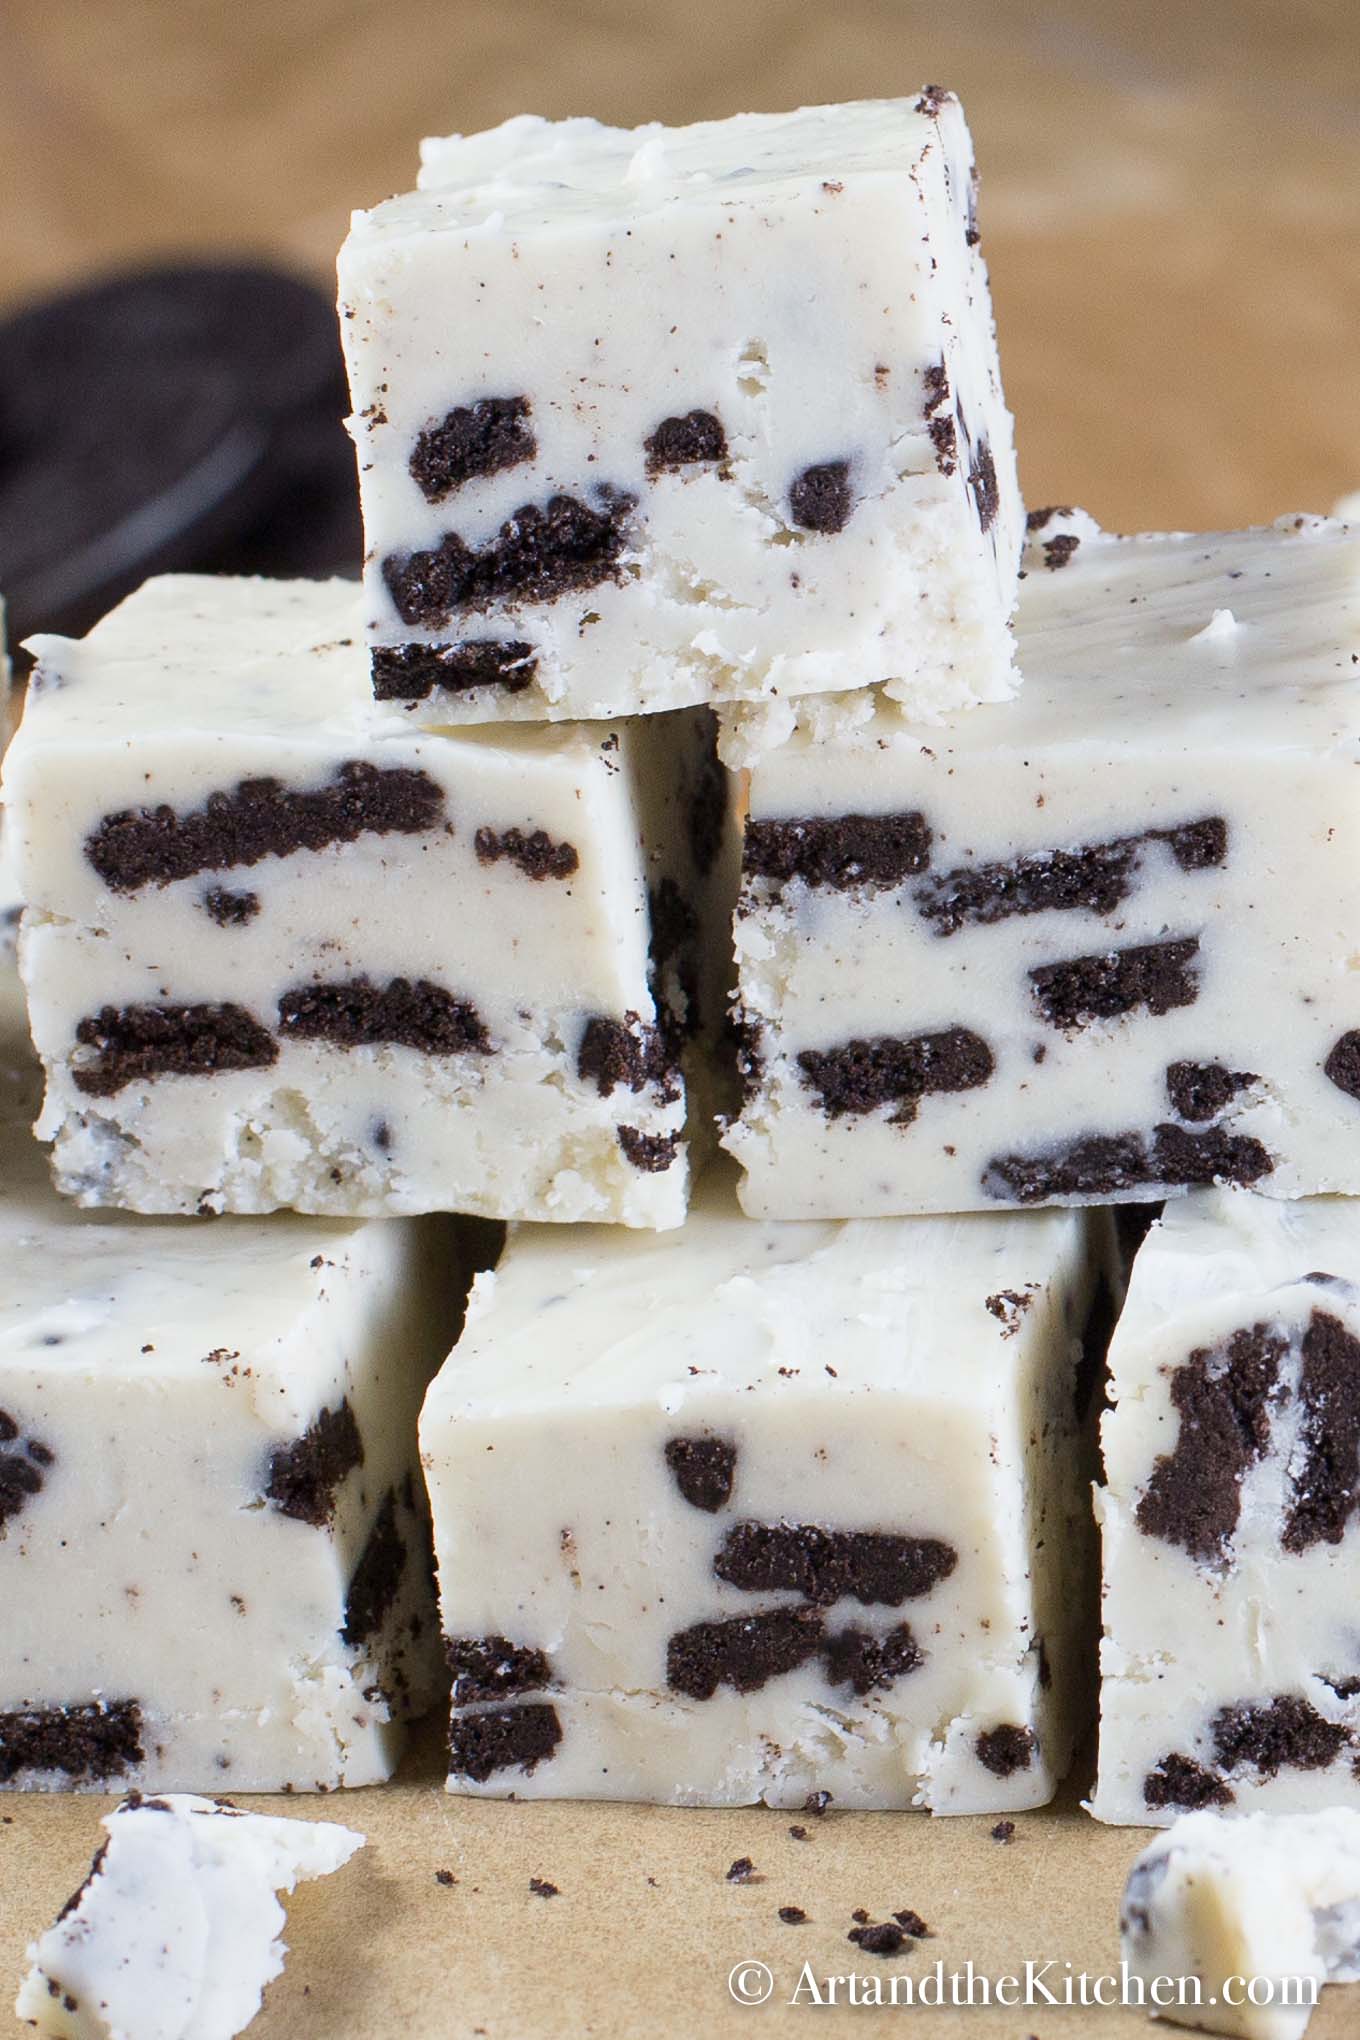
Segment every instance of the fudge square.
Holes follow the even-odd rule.
[[[421,722],[597,716],[845,687],[848,672],[927,712],[1009,695],[1022,514],[977,227],[972,146],[955,96],[932,88],[920,96],[636,131],[521,116],[489,134],[427,141],[419,190],[356,215],[338,266],[366,542],[366,621],[375,694]]]
[[[1017,626],[1024,685],[1016,701],[911,730],[885,719],[868,694],[823,705],[751,766],[736,939],[747,1103],[726,1138],[746,1170],[742,1206],[756,1217],[860,1216],[1076,1201],[1153,1199],[1219,1180],[1253,1185],[1275,1197],[1360,1189],[1360,688],[1360,532],[1309,517],[1235,535],[1108,537],[1078,512],[1035,515]],[[740,716],[724,727],[724,754],[747,756]]]
[[[1136,1256],[1127,1301],[1110,1348],[1112,1408],[1104,1419],[1105,1486],[1098,1505],[1103,1527],[1104,1625],[1099,1773],[1092,1811],[1107,1822],[1163,1823],[1190,1809],[1293,1813],[1360,1802],[1360,1520],[1360,1208],[1351,1200],[1321,1199],[1285,1204],[1239,1190],[1202,1191],[1168,1209]]]
[[[712,754],[709,710],[610,725],[375,737],[353,584],[166,577],[147,583],[79,642],[38,638],[34,691],[5,767],[6,803],[27,915],[21,950],[34,1036],[49,1076],[40,1133],[54,1141],[57,1182],[78,1201],[156,1212],[304,1210],[345,1215],[433,1210],[657,1226],[679,1222],[687,1197],[681,1048],[696,1024],[698,891],[719,868],[724,782]]]
[[[404,1718],[426,1710],[442,1691],[428,1523],[415,1446],[419,1401],[457,1323],[467,1275],[449,1220],[162,1221],[83,1212],[58,1198],[28,1127],[38,1083],[6,1025],[0,1094],[0,1449],[0,1787],[303,1790],[372,1783],[388,1776],[402,1747]]]
[[[421,1453],[434,1514],[443,1626],[454,1680],[449,1789],[463,1793],[801,1807],[810,1793],[830,1793],[838,1806],[977,1812],[1036,1806],[1051,1797],[1085,1718],[1095,1612],[1086,1412],[1112,1308],[1103,1215],[1075,1212],[774,1226],[742,1219],[725,1173],[706,1171],[684,1228],[652,1238],[605,1229],[513,1228],[501,1266],[476,1278],[464,1337],[429,1391],[421,1418]]]

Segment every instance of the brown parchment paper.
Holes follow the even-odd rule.
[[[644,0],[7,0],[0,15],[0,299],[11,299],[148,251],[265,250],[327,275],[350,208],[411,184],[419,134],[480,127],[520,110],[674,120],[947,83],[964,96],[983,169],[983,229],[1029,501],[1078,501],[1115,527],[1230,525],[1329,504],[1360,481],[1360,7],[1343,0]],[[1094,1825],[1072,1790],[1057,1810],[1019,1817],[1009,1845],[990,1839],[993,1821],[478,1803],[442,1794],[436,1739],[427,1733],[393,1787],[320,1799],[249,1802],[362,1828],[370,1846],[338,1877],[304,1888],[290,1904],[291,1962],[254,2031],[264,2040],[534,2040],[890,2032],[1099,2040],[1145,2029],[1139,2011],[1049,2008],[929,2011],[788,2005],[806,1960],[817,1977],[961,1968],[996,1977],[1033,1962],[1103,1974],[1117,1961],[1117,1895],[1141,1836]],[[45,1926],[85,1871],[108,1800],[0,1796],[0,2034],[22,2031],[8,2011],[27,1939]],[[862,1955],[845,1937],[857,1906],[879,1919],[910,1905],[936,1936],[893,1962]],[[1310,2031],[1333,2040],[1360,2022],[1360,1988],[1327,1995]],[[729,1972],[760,1960],[774,1972],[772,2002],[741,2008],[729,1995]],[[748,1854],[761,1881],[731,1886],[727,1866]],[[806,1925],[781,1924],[780,1905],[803,1907]],[[530,1892],[531,1876],[561,1887],[551,1900]]]

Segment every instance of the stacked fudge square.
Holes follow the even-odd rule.
[[[339,268],[367,549],[363,584],[152,581],[78,644],[45,639],[4,790],[25,913],[21,955],[58,1189],[17,1192],[35,1289],[1,1376],[0,1552],[32,1606],[0,1657],[0,1775],[13,1782],[336,1783],[389,1763],[390,1725],[451,1675],[449,1787],[467,1793],[1012,1812],[1050,1799],[1090,1723],[1104,1563],[1102,1818],[1157,1822],[1188,1806],[1319,1804],[1360,1790],[1360,1628],[1347,1616],[1360,1486],[1360,959],[1359,537],[1312,517],[1238,535],[1111,537],[1074,509],[1023,514],[978,236],[973,154],[958,101],[933,87],[916,98],[635,132],[529,118],[425,144],[418,190],[356,216]],[[85,1560],[68,1638],[50,1616],[51,1542],[79,1534]],[[419,1609],[424,1487],[432,1504],[440,1618]],[[240,1587],[236,1516],[262,1550],[254,1596]],[[467,1216],[511,1222],[497,1264]]]

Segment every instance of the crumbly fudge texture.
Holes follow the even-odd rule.
[[[1321,1986],[1360,1979],[1360,1812],[1337,1807],[1306,1815],[1254,1814],[1232,1820],[1208,1811],[1185,1815],[1141,1853],[1130,1871],[1121,1910],[1122,1953],[1131,1973],[1149,1987],[1157,1977],[1186,1980],[1186,2002],[1164,2001],[1159,2016],[1179,2024],[1251,2040],[1302,2040]],[[1245,1997],[1245,1980],[1261,1979],[1255,1995],[1275,2000],[1253,2004]]]
[[[1275,1198],[1360,1189],[1360,991],[1348,966],[1360,912],[1360,813],[1354,780],[1360,729],[1360,531],[1308,517],[1230,536],[1110,538],[1078,512],[1035,516],[1017,625],[1024,687],[1017,701],[904,732],[867,694],[791,709],[792,733],[750,763],[742,891],[735,926],[746,1103],[727,1141],[746,1169],[743,1208],[759,1217],[865,1215],[1162,1198],[1216,1182],[1250,1185]],[[737,764],[753,756],[740,718],[725,723],[724,750]]]
[[[927,713],[1014,692],[1011,638],[1022,516],[976,221],[976,174],[964,116],[953,94],[931,90],[918,97],[750,116],[674,129],[518,118],[489,134],[427,141],[419,190],[356,215],[339,263],[341,326],[349,367],[366,539],[365,628],[375,694],[399,716],[434,722],[615,715],[721,700],[758,700],[875,681]]]
[[[1101,1270],[1104,1222],[1080,1213],[774,1226],[742,1220],[722,1170],[706,1175],[684,1229],[651,1239],[604,1229],[514,1228],[500,1268],[477,1279],[466,1333],[426,1397],[420,1439],[435,1519],[445,1641],[454,1680],[449,1789],[474,1794],[801,1807],[816,1792],[842,1807],[1001,1811],[1045,1803],[1065,1769],[1090,1696],[1084,1644],[1094,1617],[1085,1421],[1110,1293]]]
[[[36,687],[6,765],[5,796],[27,914],[22,949],[33,1031],[49,1077],[41,1134],[53,1140],[58,1184],[78,1201],[140,1210],[384,1214],[455,1209],[484,1216],[677,1224],[686,1202],[684,1050],[699,1021],[698,933],[704,894],[721,865],[724,783],[713,758],[710,712],[586,726],[376,737],[352,584],[167,577],[147,584],[82,641],[39,639]]]
[[[1111,1822],[1163,1823],[1188,1810],[1300,1812],[1340,1803],[1360,1808],[1360,1636],[1353,1605],[1360,1522],[1360,1216],[1351,1200],[1323,1199],[1287,1204],[1227,1190],[1196,1193],[1151,1229],[1135,1262],[1127,1305],[1110,1347],[1112,1409],[1104,1419],[1102,1722],[1095,1814]]]
[[[284,1910],[276,1894],[339,1870],[364,1843],[364,1835],[334,1823],[275,1818],[242,1812],[229,1802],[179,1794],[147,1797],[136,1792],[101,1823],[107,1831],[87,1877],[52,1927],[28,1950],[31,1964],[15,2005],[16,2015],[53,2040],[125,2040],[132,2034],[155,2040],[232,2040],[259,2012],[264,1988],[285,1967]]]

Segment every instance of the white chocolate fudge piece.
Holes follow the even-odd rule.
[[[0,1786],[47,1789],[172,1788],[278,1790],[374,1783],[388,1776],[402,1747],[404,1719],[430,1706],[441,1687],[426,1503],[419,1482],[415,1427],[421,1396],[457,1322],[465,1256],[449,1221],[234,1220],[160,1223],[79,1211],[56,1196],[29,1130],[38,1076],[15,1056],[7,1001],[0,1093],[0,1501]]]
[[[1089,1474],[1081,1426],[1113,1294],[1097,1267],[1104,1221],[1079,1213],[779,1226],[742,1220],[722,1170],[707,1173],[684,1229],[652,1239],[603,1229],[514,1228],[500,1268],[476,1280],[464,1337],[430,1390],[421,1418],[421,1450],[434,1513],[443,1627],[455,1682],[449,1789],[473,1794],[793,1806],[826,1791],[840,1807],[928,1807],[939,1813],[1008,1810],[1047,1802],[1064,1771],[1089,1698],[1084,1637],[1093,1614]]]
[[[1302,2040],[1322,1985],[1360,1979],[1360,1813],[1334,1808],[1312,1815],[1254,1815],[1230,1820],[1208,1812],[1188,1814],[1143,1851],[1130,1872],[1120,1913],[1123,1960],[1147,1992],[1145,2002],[1167,2021],[1245,2040]]]
[[[1196,1193],[1152,1227],[1135,1262],[1128,1299],[1110,1351],[1112,1409],[1104,1419],[1102,1722],[1095,1814],[1113,1822],[1167,1822],[1180,1810],[1225,1807],[1293,1812],[1360,1801],[1360,1631],[1354,1603],[1360,1548],[1360,1204],[1335,1198],[1288,1204],[1227,1190]]]
[[[986,1209],[1008,1204],[1153,1199],[1219,1180],[1253,1184],[1275,1198],[1360,1189],[1360,990],[1351,966],[1360,916],[1360,687],[1360,532],[1309,517],[1227,536],[1107,537],[1080,514],[1038,515],[1017,626],[1024,686],[1015,703],[972,711],[937,729],[894,726],[865,695],[840,700],[836,729],[812,714],[750,769],[743,889],[735,927],[749,1098],[727,1141],[746,1169],[742,1206],[756,1217],[792,1218]],[[728,728],[724,748],[744,756],[741,728]]]
[[[108,1833],[83,1884],[56,1922],[28,1952],[33,1965],[18,1994],[16,2014],[52,2040],[232,2040],[259,2012],[265,1986],[283,1971],[285,1914],[276,1894],[340,1870],[364,1843],[364,1836],[340,1825],[247,1814],[224,1802],[185,1795],[149,1798],[133,1794],[102,1822]]]
[[[1011,637],[1022,523],[1010,420],[1002,397],[987,279],[978,249],[971,142],[956,98],[933,89],[920,96],[635,131],[522,117],[488,134],[426,142],[420,190],[357,214],[339,260],[341,327],[349,366],[366,538],[366,622],[376,694],[404,716],[432,722],[603,716],[845,687],[847,671],[928,714],[1014,692]]]
[[[707,711],[608,725],[375,737],[353,585],[168,577],[148,583],[79,642],[40,638],[34,692],[6,764],[5,798],[27,911],[21,949],[33,1031],[49,1080],[40,1134],[54,1140],[57,1182],[80,1202],[159,1212],[302,1210],[351,1215],[433,1210],[654,1226],[679,1223],[687,1198],[681,1045],[694,1025],[696,898],[717,855],[723,791]]]

